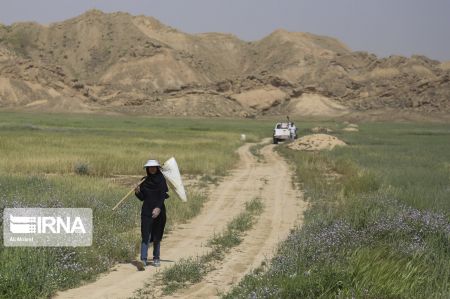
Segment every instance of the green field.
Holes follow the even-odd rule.
[[[115,263],[131,261],[137,256],[139,242],[140,204],[133,196],[115,213],[110,210],[129,189],[129,184],[115,183],[114,177],[132,175],[136,176],[145,175],[141,165],[149,158],[156,158],[163,161],[172,156],[176,157],[182,174],[198,178],[203,183],[224,175],[235,165],[237,155],[233,152],[241,145],[240,134],[247,134],[247,141],[256,141],[271,133],[271,123],[253,120],[177,119],[122,116],[39,114],[0,112],[0,213],[6,207],[85,207],[94,209],[94,238],[92,247],[34,248],[3,248],[3,235],[0,236],[0,298],[26,298],[47,297],[56,290],[72,287],[93,279],[99,273],[106,271]],[[172,195],[167,201],[169,228],[175,223],[183,222],[197,214],[206,198],[200,186],[196,190],[188,190],[189,202],[184,204]],[[128,177],[130,184],[138,178]],[[4,230],[0,221],[0,231]]]
[[[182,172],[190,174],[198,174],[223,175],[236,161],[233,152],[240,144],[240,133],[246,134],[250,142],[271,134],[272,123],[257,121],[202,119],[180,119],[91,115],[66,115],[11,113],[0,113],[0,132],[1,136],[0,149],[2,156],[0,163],[0,173],[20,173],[24,174],[37,173],[60,174],[74,173],[77,165],[86,165],[90,175],[106,177],[117,174],[134,174],[149,157],[157,157],[163,161],[172,156],[176,156]]]
[[[225,297],[230,298],[450,298],[450,126],[434,124],[390,124],[376,123],[360,125],[360,132],[342,132],[339,124],[328,123],[324,125],[336,130],[333,134],[347,142],[350,146],[322,153],[296,152],[281,146],[278,151],[295,165],[298,181],[304,190],[305,196],[311,207],[306,214],[304,225],[293,232],[286,241],[282,243],[276,256],[270,264],[249,275]],[[300,124],[304,130],[310,124]]]
[[[305,193],[305,198],[310,204],[303,226],[294,230],[286,241],[281,244],[277,255],[271,262],[249,275],[225,297],[236,298],[450,298],[450,125],[369,123],[360,125],[360,132],[342,132],[343,124],[335,122],[296,122],[301,135],[309,134],[308,128],[319,125],[335,129],[334,135],[346,141],[350,146],[328,152],[310,153],[293,151],[282,145],[276,147],[295,169],[297,181]],[[189,201],[185,205],[172,194],[168,202],[169,228],[196,215],[206,199],[202,191],[204,184],[226,174],[237,163],[234,151],[241,145],[240,134],[246,134],[248,142],[271,136],[273,121],[253,120],[179,119],[121,116],[42,114],[0,112],[0,213],[6,207],[89,207],[94,211],[94,239],[92,247],[32,248],[4,248],[0,233],[0,298],[26,298],[47,297],[57,290],[73,287],[92,279],[118,262],[129,262],[137,256],[139,242],[139,202],[132,197],[115,213],[110,209],[129,189],[130,185],[143,174],[142,164],[150,157],[163,161],[175,155],[183,174],[201,182],[195,190],[188,190]],[[260,146],[251,148],[257,157]]]

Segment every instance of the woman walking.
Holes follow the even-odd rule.
[[[167,193],[168,189],[166,181],[160,170],[160,163],[156,160],[148,160],[144,167],[146,169],[147,175],[144,180],[135,190],[135,196],[143,202],[141,212],[141,235],[142,239],[141,246],[141,253],[140,258],[144,267],[148,265],[148,251],[149,243],[153,242],[153,264],[156,268],[160,266],[160,243],[163,236],[166,220],[166,211],[164,203],[165,199],[169,197]]]

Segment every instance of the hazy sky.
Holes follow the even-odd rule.
[[[336,37],[354,50],[364,50],[383,56],[394,54],[409,56],[413,54],[424,54],[431,58],[442,60],[450,60],[450,0],[312,0],[308,1],[296,0],[163,0],[156,1],[148,0],[0,0],[0,23],[9,24],[19,21],[35,21],[45,24],[62,20],[79,15],[89,9],[96,8],[106,12],[123,11],[138,15],[142,14],[155,17],[164,23],[188,33],[211,32],[219,32],[232,33],[245,40],[258,40],[278,28],[283,28],[290,31],[308,32]]]

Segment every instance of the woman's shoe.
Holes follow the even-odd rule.
[[[136,265],[139,271],[144,271],[146,266],[147,266],[147,261],[145,260],[141,260],[137,262]]]
[[[154,267],[160,267],[160,259],[155,258],[154,257],[153,262]]]

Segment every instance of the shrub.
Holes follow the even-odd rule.
[[[87,163],[81,162],[79,162],[75,164],[74,168],[74,172],[79,175],[89,175],[90,171],[89,166]]]

